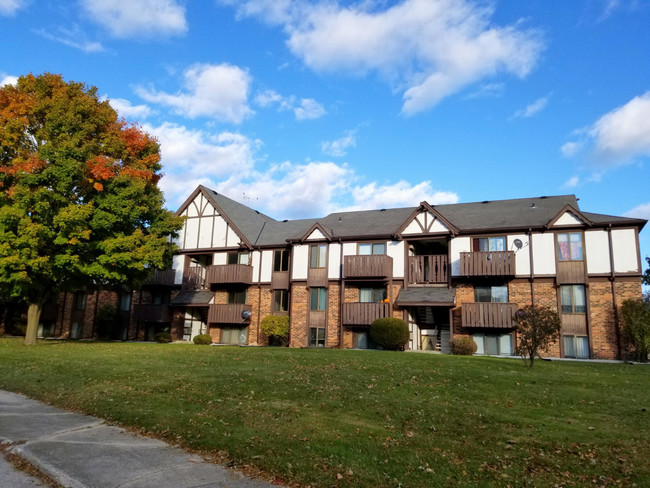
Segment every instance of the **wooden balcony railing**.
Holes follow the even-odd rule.
[[[249,323],[251,320],[244,320],[241,313],[245,310],[251,311],[251,305],[243,304],[210,304],[208,312],[208,324],[240,324]]]
[[[271,283],[271,289],[276,290],[284,290],[282,289],[288,290],[289,288],[290,281],[288,272],[275,272],[275,270],[272,274]]]
[[[183,277],[182,288],[184,290],[198,290],[205,289],[205,284],[206,268],[202,267],[190,267],[192,268],[185,269]]]
[[[513,251],[490,251],[482,252],[460,252],[460,260],[461,276],[515,276],[515,255]]]
[[[585,261],[557,261],[556,282],[559,284],[575,284],[586,283],[587,279],[585,271]]]
[[[147,304],[136,304],[134,307],[134,318],[139,321],[146,322],[163,323],[172,322],[172,315],[171,310],[168,304],[157,305]]]
[[[207,267],[207,272],[206,281],[209,285],[218,284],[252,284],[253,267],[249,265],[239,264],[228,264],[226,265],[211,265]]]
[[[175,282],[176,269],[169,269],[167,270],[155,270],[149,279],[146,280],[144,284],[146,286],[173,286]]]
[[[513,317],[518,307],[517,303],[463,303],[461,308],[462,310],[462,327],[495,328],[514,328]]]
[[[378,302],[380,303],[343,303],[342,316],[343,325],[371,325],[374,320],[381,318],[390,317],[390,304],[388,303]]]
[[[447,255],[420,255],[409,257],[408,279],[410,284],[438,284],[447,283],[448,279],[448,260]]]
[[[327,286],[328,282],[328,268],[309,268],[308,272],[307,281],[307,286],[312,287],[322,287]]]
[[[352,256],[344,256],[344,263],[343,274],[346,279],[355,278],[388,278],[392,277],[393,263],[393,259],[386,255],[354,255]]]

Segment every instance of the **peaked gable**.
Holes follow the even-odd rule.
[[[325,229],[321,224],[317,222],[305,233],[297,241],[302,242],[312,240],[314,241],[319,240],[325,240],[330,241],[332,238],[331,233],[325,230]]]
[[[398,230],[397,235],[413,235],[422,234],[426,235],[435,234],[457,234],[457,229],[433,207],[426,202],[422,202],[419,207],[415,210]]]
[[[591,226],[592,222],[577,209],[570,205],[567,205],[559,211],[547,224],[547,228],[555,227],[582,226]]]

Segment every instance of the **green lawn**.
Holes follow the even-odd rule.
[[[302,350],[123,343],[76,343],[41,341],[38,346],[24,347],[20,340],[0,339],[0,388],[20,392],[55,405],[92,414],[196,450],[225,457],[233,465],[262,470],[269,477],[297,485],[373,487],[492,486],[650,486],[650,366],[537,361],[532,371],[517,360],[371,351]]]

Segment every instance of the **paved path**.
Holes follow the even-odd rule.
[[[273,484],[248,478],[218,465],[207,462],[178,448],[172,447],[161,441],[143,437],[119,428],[107,425],[98,418],[68,412],[16,394],[0,390],[0,442],[10,445],[9,450],[28,461],[63,486],[73,488],[143,488],[147,487],[164,488],[271,488]],[[13,484],[1,483],[2,488],[38,486],[32,478],[12,470],[10,466],[0,464],[0,477],[17,475]]]

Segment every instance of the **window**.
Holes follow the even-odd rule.
[[[288,290],[274,290],[273,295],[273,312],[284,312],[288,311]]]
[[[131,295],[129,294],[122,294],[121,296],[120,294],[120,299],[119,310],[122,312],[128,311],[130,310],[131,300]]]
[[[310,245],[310,268],[326,268],[327,248],[327,244],[321,244],[319,245]]]
[[[385,286],[380,288],[359,288],[359,302],[366,303],[374,303],[381,302],[386,299],[386,290]]]
[[[584,285],[564,285],[560,287],[561,293],[561,309],[562,313],[578,313],[582,314],[586,313],[585,289]]]
[[[358,255],[382,255],[386,254],[386,243],[364,243],[362,244],[358,244]]]
[[[506,251],[506,237],[486,237],[484,238],[475,238],[473,241],[473,251],[477,252],[480,251],[484,252],[491,251]]]
[[[86,305],[86,292],[82,291],[77,291],[75,294],[74,300],[75,306],[75,310],[80,311],[84,310]]]
[[[317,327],[310,327],[309,346],[312,347],[325,347],[325,328]]]
[[[238,264],[249,265],[249,252],[229,252],[227,255],[227,264],[231,265],[232,264]]]
[[[289,260],[290,250],[275,250],[274,253],[274,272],[283,272],[288,271],[289,265]]]
[[[241,290],[243,291],[228,291],[228,304],[246,304],[247,294],[246,290]]]
[[[311,293],[310,310],[315,311],[322,311],[326,310],[327,294],[327,289],[320,287],[311,288]]]
[[[486,287],[475,287],[475,298],[476,302],[489,302],[508,303],[508,290],[507,286],[488,286]]]
[[[474,334],[472,337],[477,345],[477,354],[486,355],[513,355],[513,343],[511,334],[494,335],[486,334]]]
[[[558,252],[558,257],[559,261],[579,261],[583,260],[582,234],[578,231],[573,233],[563,233],[557,234]]]
[[[587,336],[564,335],[564,357],[583,358],[589,358],[589,344]]]

